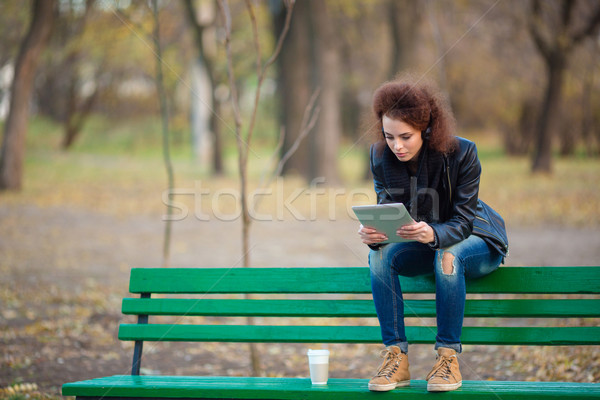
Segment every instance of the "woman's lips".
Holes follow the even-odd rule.
[[[406,153],[396,153],[396,154],[398,158],[404,157],[408,154]]]

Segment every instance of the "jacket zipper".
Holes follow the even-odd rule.
[[[489,231],[479,227],[473,227],[474,231],[476,229],[482,230],[481,231],[485,232],[490,235],[497,239],[503,246],[506,251],[508,247],[501,238],[500,238],[495,234]],[[479,216],[475,216],[475,218],[479,219],[485,222],[489,225],[491,225],[490,222],[483,218]]]
[[[447,176],[449,188],[449,194],[450,204],[452,204],[452,187],[450,179],[449,171],[449,167],[448,165],[446,169],[447,173]]]

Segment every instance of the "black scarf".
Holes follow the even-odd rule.
[[[418,166],[416,176],[411,176],[407,163],[399,160],[387,145],[384,149],[383,158],[384,177],[386,184],[386,189],[393,201],[404,203],[411,215],[416,220],[430,223],[439,222],[440,202],[443,193],[442,180],[444,160],[443,155],[427,148],[429,143],[425,142],[419,155]]]

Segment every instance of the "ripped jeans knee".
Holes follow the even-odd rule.
[[[435,267],[436,275],[443,277],[449,277],[448,278],[457,276],[457,274],[463,274],[464,269],[461,262],[462,258],[458,257],[455,252],[450,249],[444,250],[439,250],[435,262]]]
[[[455,265],[454,267],[455,256],[451,253],[447,251],[443,253],[441,265],[442,269],[442,273],[445,275],[451,275],[455,274]]]

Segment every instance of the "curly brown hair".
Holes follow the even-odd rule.
[[[447,154],[453,151],[456,145],[455,130],[455,119],[446,99],[434,84],[421,78],[417,79],[409,76],[382,84],[374,93],[372,105],[376,120],[371,126],[375,128],[373,134],[377,141],[385,141],[382,132],[382,119],[384,115],[390,118],[402,121],[421,131],[426,130],[431,123],[431,131],[428,142],[429,148],[441,153]]]

